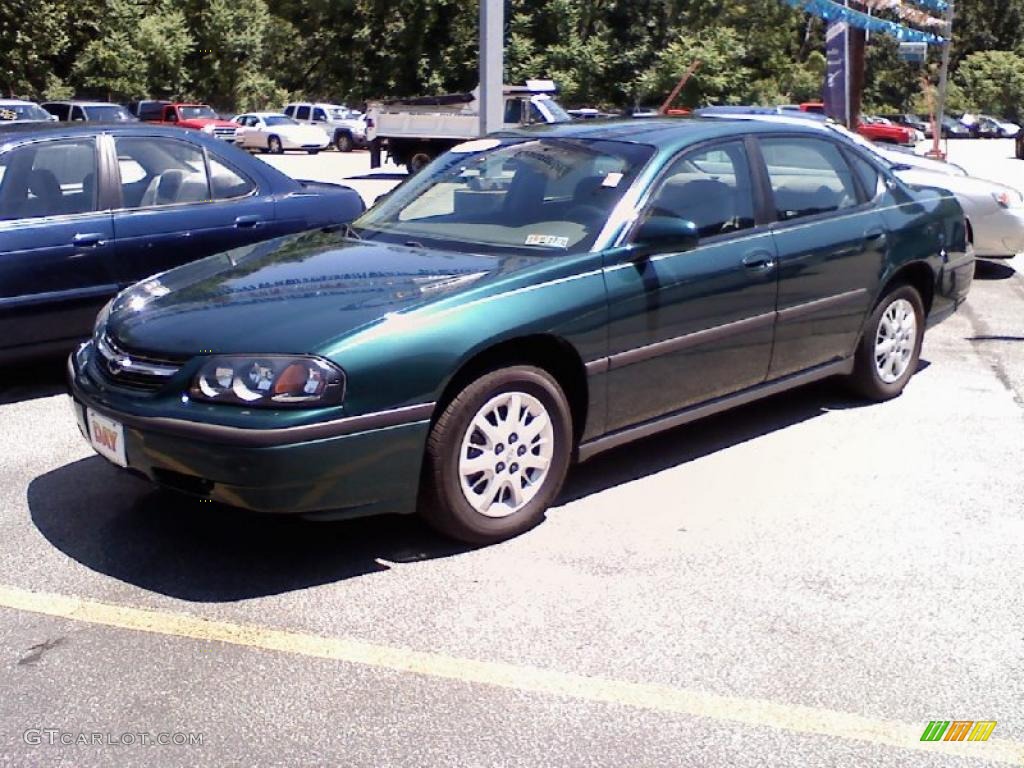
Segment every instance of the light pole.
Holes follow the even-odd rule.
[[[946,15],[946,22],[945,33],[946,41],[943,49],[937,98],[936,103],[935,118],[936,122],[933,131],[933,146],[931,154],[937,157],[943,157],[940,146],[948,87],[948,75],[951,53],[955,12],[953,0],[949,0]]]
[[[503,108],[504,0],[480,0],[479,37],[479,131],[481,136],[500,130],[503,124]]]

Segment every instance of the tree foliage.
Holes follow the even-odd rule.
[[[145,96],[199,98],[227,111],[279,105],[290,96],[359,103],[368,98],[467,90],[476,86],[478,2],[472,0],[208,0],[57,0],[4,0],[0,5],[0,91],[30,97],[75,95],[123,100]],[[717,103],[788,103],[820,98],[824,70],[824,23],[777,0],[506,0],[506,77],[512,83],[539,76],[556,80],[568,105],[615,107],[660,103],[695,59],[702,64],[679,97],[680,107]],[[954,49],[954,98],[971,108],[1017,115],[1022,104],[1020,55],[1024,55],[1024,0],[960,0]],[[873,109],[910,110],[921,103],[935,79],[935,51],[925,69],[899,61],[894,41],[875,35],[868,48],[865,103]]]

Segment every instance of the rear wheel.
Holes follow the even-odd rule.
[[[310,155],[316,155],[318,154],[320,150],[318,149],[308,149],[307,152]]]
[[[908,285],[900,285],[888,293],[879,303],[870,318],[855,355],[855,366],[850,382],[855,391],[869,399],[881,401],[899,396],[917,369],[923,339],[925,319],[923,303],[917,290]]]
[[[268,138],[268,150],[270,154],[283,154],[283,145],[280,138],[277,136],[273,135]]]
[[[421,512],[434,527],[449,536],[473,544],[490,544],[518,535],[537,525],[559,492],[569,467],[572,448],[572,424],[568,402],[556,380],[544,370],[528,366],[516,366],[492,371],[473,382],[451,401],[436,422],[428,439]]]
[[[423,149],[416,149],[406,164],[408,172],[412,174],[418,173],[420,170],[431,162],[433,158],[427,150]]]

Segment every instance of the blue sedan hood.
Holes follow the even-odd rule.
[[[240,353],[302,353],[318,351],[324,344],[375,321],[385,315],[467,290],[489,277],[526,266],[537,259],[461,253],[345,239],[336,234],[315,232],[250,246],[200,260],[139,283],[118,298],[107,321],[107,331],[123,348],[173,359],[205,352]]]

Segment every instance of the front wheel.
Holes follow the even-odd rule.
[[[889,292],[879,303],[870,318],[855,354],[855,366],[849,382],[855,391],[868,399],[880,401],[891,399],[901,394],[917,368],[923,340],[925,321],[923,303],[917,290],[908,285],[902,285]]]
[[[472,544],[491,544],[518,535],[537,525],[559,493],[569,467],[572,450],[572,422],[568,402],[558,382],[544,370],[528,366],[515,366],[490,372],[470,384],[449,403],[433,427],[427,445],[421,512],[428,521],[445,535]]]
[[[334,144],[337,151],[345,153],[352,151],[354,144],[351,136],[346,133],[340,133],[335,136]]]
[[[270,136],[268,139],[268,153],[277,155],[283,153],[283,145],[279,137],[275,136]]]
[[[320,150],[318,149],[308,149],[306,154],[312,155],[316,155],[318,154]]]

